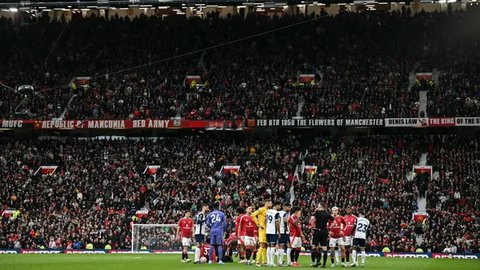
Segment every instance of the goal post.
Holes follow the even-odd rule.
[[[133,224],[132,228],[131,243],[131,252],[138,252],[144,250],[152,250],[175,251],[179,251],[181,247],[181,243],[176,240],[176,234],[177,224]]]

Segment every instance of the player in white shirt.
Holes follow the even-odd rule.
[[[267,252],[267,266],[275,266],[274,260],[276,252],[276,246],[280,237],[280,216],[278,212],[281,208],[281,202],[275,202],[272,209],[268,209],[266,213],[266,225],[267,245],[268,243]]]
[[[356,220],[353,237],[354,237],[353,242],[353,246],[352,257],[353,261],[350,266],[355,267],[358,265],[357,260],[357,249],[360,249],[361,253],[361,266],[363,267],[365,263],[365,259],[366,255],[365,250],[367,233],[370,228],[370,221],[364,217],[363,210],[359,210],[359,215]]]
[[[201,245],[205,242],[206,228],[206,223],[207,215],[209,210],[209,206],[207,205],[202,205],[202,210],[196,215],[195,220],[195,239],[196,243],[195,254],[195,258],[194,263],[196,264],[200,262]]]
[[[287,262],[286,266],[291,264],[290,253],[291,252],[290,247],[289,230],[288,219],[290,215],[291,205],[290,203],[284,203],[283,205],[283,209],[278,212],[280,220],[280,224],[279,228],[280,232],[280,237],[278,241],[278,247],[277,251],[278,261],[278,265],[284,265],[283,258],[285,253],[285,249],[287,249]]]

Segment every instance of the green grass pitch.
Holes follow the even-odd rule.
[[[203,270],[218,269],[232,270],[235,269],[265,269],[268,267],[261,267],[240,265],[237,263],[231,263],[223,265],[207,265],[209,264],[195,265],[192,263],[180,263],[180,255],[152,254],[56,254],[24,254],[12,255],[4,254],[0,256],[0,270],[65,270],[138,270],[164,270],[187,269]],[[366,258],[366,266],[363,268],[358,267],[354,269],[371,269],[386,270],[390,269],[401,270],[453,270],[457,269],[474,270],[480,270],[480,260],[442,259],[421,259],[399,258]],[[301,256],[301,263],[304,267],[298,269],[314,269],[308,266],[310,262],[308,256]],[[338,265],[335,269],[342,269]]]

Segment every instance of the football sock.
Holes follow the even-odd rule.
[[[295,255],[295,262],[298,262],[299,257],[300,253],[300,249],[297,249]]]
[[[210,247],[209,252],[209,260],[213,262],[213,257],[214,247]]]
[[[327,251],[323,251],[323,265],[327,265],[326,264],[328,257],[328,252]]]
[[[263,249],[262,258],[262,263],[264,263],[265,265],[267,258],[267,249],[265,248]]]
[[[291,256],[290,254],[291,260],[291,262],[296,262],[296,258],[295,260],[296,256],[296,251],[295,249],[291,249],[291,254],[290,252]]]
[[[195,262],[198,262],[200,259],[200,249],[201,248],[197,247],[195,249]]]
[[[316,250],[316,263],[319,264],[321,263],[321,260],[322,254],[320,250]]]
[[[278,257],[278,262],[279,264],[283,264],[284,250],[283,248],[282,248],[278,250],[278,255],[277,253]]]
[[[250,248],[246,249],[246,259],[249,260],[250,260],[252,253],[250,249],[248,249]]]
[[[218,247],[218,253],[217,255],[219,259],[219,261],[222,261],[223,257],[223,247],[224,246],[220,245]]]

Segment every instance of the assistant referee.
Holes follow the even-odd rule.
[[[313,267],[319,267],[321,259],[323,252],[323,263],[320,267],[324,268],[326,267],[326,263],[328,256],[327,250],[328,236],[328,232],[327,223],[334,220],[333,216],[326,210],[326,206],[321,203],[319,203],[314,215],[316,221],[315,226],[312,243],[312,259],[315,258],[315,260],[313,263]]]

